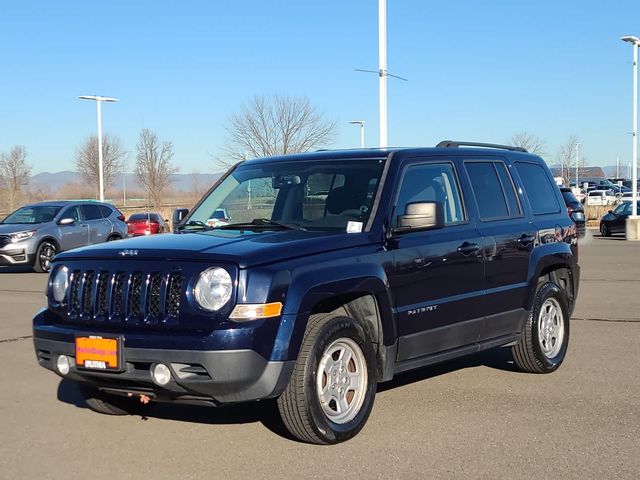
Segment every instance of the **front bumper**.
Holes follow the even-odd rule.
[[[127,347],[126,340],[122,342],[124,372],[112,372],[77,368],[75,362],[75,342],[71,327],[65,335],[51,335],[48,327],[34,325],[34,344],[38,364],[58,374],[55,365],[59,355],[67,355],[71,361],[71,370],[64,378],[88,383],[108,393],[121,394],[145,394],[158,401],[175,401],[217,404],[244,402],[277,397],[285,389],[295,365],[295,361],[270,361],[252,349],[214,350]],[[161,362],[171,368],[172,380],[165,386],[158,386],[152,380],[151,367]],[[113,336],[112,332],[101,332],[97,329],[90,334]],[[86,335],[88,331],[82,330],[78,334]]]
[[[0,249],[0,265],[5,266],[18,265],[33,264],[35,257],[35,250],[37,247],[36,239],[33,237],[19,242],[7,244]]]
[[[8,246],[0,250],[0,266],[5,266],[34,264],[35,255],[27,252],[25,248],[21,247],[11,246],[11,248]]]

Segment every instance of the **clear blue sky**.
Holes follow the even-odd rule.
[[[126,149],[133,153],[140,128],[147,127],[175,145],[175,159],[183,173],[218,170],[212,159],[224,141],[227,116],[253,95],[277,93],[305,97],[339,125],[334,147],[359,146],[359,129],[348,120],[366,119],[367,147],[378,143],[378,76],[353,71],[357,68],[377,70],[377,0],[217,1],[36,1],[3,2],[0,19],[0,152],[24,144],[35,172],[71,169],[74,151],[96,128],[95,103],[75,99],[82,94],[118,96],[122,102],[103,107],[103,131],[120,137]],[[389,80],[389,145],[433,145],[444,138],[504,142],[515,132],[526,130],[546,140],[549,159],[571,133],[580,137],[589,164],[612,165],[619,154],[624,165],[630,160],[632,48],[619,40],[620,35],[640,34],[640,1],[554,0],[388,0],[388,70],[410,81]]]

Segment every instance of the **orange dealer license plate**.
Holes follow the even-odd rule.
[[[97,336],[90,336],[86,337],[76,337],[76,365],[81,368],[97,370],[121,370],[120,346],[120,342],[118,338],[108,338]]]

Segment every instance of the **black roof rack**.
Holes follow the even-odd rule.
[[[469,147],[479,147],[490,148],[503,149],[512,151],[523,152],[528,153],[527,149],[522,147],[510,146],[506,145],[485,143],[459,141],[446,140],[440,142],[435,146],[438,148],[457,148],[462,146]]]

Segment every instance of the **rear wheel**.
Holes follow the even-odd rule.
[[[49,272],[53,258],[57,252],[57,247],[52,241],[44,240],[38,247],[36,251],[36,255],[33,268],[36,272],[41,273]]]
[[[512,349],[513,357],[516,364],[523,371],[534,373],[549,373],[555,371],[562,363],[567,351],[569,336],[569,312],[565,292],[552,282],[547,282],[539,286],[531,313],[524,327],[522,335],[518,342]]]
[[[83,383],[79,383],[78,387],[89,409],[99,413],[110,415],[130,415],[139,414],[148,406],[141,403],[138,397],[129,397],[107,394],[94,387]]]
[[[121,239],[121,237],[117,235],[112,235],[107,238],[107,242],[119,240]]]
[[[310,317],[296,365],[288,385],[278,400],[278,407],[285,426],[295,436],[302,441],[319,444],[333,444],[352,438],[364,427],[373,406],[376,390],[375,353],[372,343],[366,336],[362,327],[350,317],[323,314]]]

